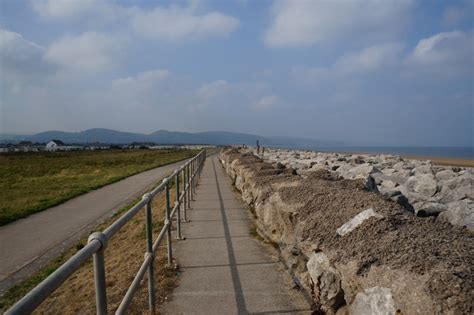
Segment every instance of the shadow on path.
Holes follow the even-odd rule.
[[[227,218],[225,211],[224,203],[221,192],[218,178],[215,166],[214,159],[212,159],[212,163],[216,184],[223,224],[228,254],[229,263],[230,267],[233,286],[235,294],[235,299],[237,307],[238,314],[248,314],[246,307],[245,300],[239,275],[238,271],[231,238]]]

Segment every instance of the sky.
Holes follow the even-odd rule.
[[[288,136],[343,141],[356,145],[457,146],[474,146],[474,1],[408,0],[260,0],[143,1],[57,0],[0,0],[0,133],[30,134],[48,130],[79,131],[91,128],[108,128],[123,131],[150,133],[160,129],[179,131],[230,131],[259,134],[265,136]]]

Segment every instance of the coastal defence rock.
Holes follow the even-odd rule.
[[[471,219],[474,215],[474,208],[466,205],[474,202],[474,169],[470,168],[436,166],[430,161],[406,160],[398,156],[386,155],[371,155],[331,153],[277,149],[268,149],[263,157],[264,162],[279,163],[284,167],[294,167],[297,174],[304,176],[319,170],[328,170],[345,179],[360,179],[365,180],[367,190],[377,192],[398,203],[407,210],[421,217],[437,216],[444,212],[448,212],[439,218],[455,225],[463,226],[474,232]]]
[[[393,314],[398,310],[403,314],[465,314],[474,312],[474,245],[473,234],[448,222],[465,219],[465,214],[453,205],[436,217],[421,218],[408,211],[398,203],[381,194],[367,189],[364,177],[352,180],[344,179],[338,172],[321,169],[299,174],[282,161],[265,162],[254,155],[232,149],[221,152],[220,161],[256,217],[257,232],[279,248],[282,261],[311,295],[315,304],[315,310],[330,314]],[[329,166],[335,161],[359,166],[371,160],[365,157],[341,161],[344,156],[333,154]],[[386,156],[383,163],[390,165],[401,163],[400,159]],[[297,159],[316,160],[312,154],[300,152]],[[420,169],[417,174],[427,175],[426,169]],[[386,169],[378,164],[377,169],[381,172]],[[399,176],[400,171],[394,170],[392,175]],[[457,214],[448,217],[449,210]],[[407,169],[411,176],[418,176]],[[403,162],[399,168],[405,170]],[[281,157],[287,156],[280,151]]]

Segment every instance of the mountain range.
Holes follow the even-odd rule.
[[[267,137],[251,134],[218,131],[200,132],[195,133],[161,130],[148,134],[124,132],[109,129],[97,128],[84,130],[80,132],[48,131],[32,135],[21,136],[17,135],[0,135],[0,142],[8,142],[29,141],[43,143],[47,142],[53,139],[57,139],[69,144],[98,143],[117,144],[125,144],[135,142],[151,142],[159,144],[198,144],[221,145],[239,144],[254,145],[258,139],[262,146],[310,147],[322,145],[327,146],[344,144],[340,142],[316,140],[312,139],[289,137]]]

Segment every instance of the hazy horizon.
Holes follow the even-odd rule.
[[[283,136],[353,143],[358,145],[474,147],[474,0],[442,2],[405,0],[333,2],[321,1],[210,1],[133,1],[100,1],[24,0],[0,2],[0,133],[28,135],[51,130],[76,132],[92,128],[102,128],[147,134],[162,129],[186,132],[224,131],[269,136]]]

